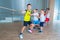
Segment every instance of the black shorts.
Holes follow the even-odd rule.
[[[46,22],[40,22],[40,27],[44,27],[44,23]]]
[[[31,24],[33,22],[29,21],[24,21],[24,24],[22,25],[26,26]]]

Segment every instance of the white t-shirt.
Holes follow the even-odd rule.
[[[45,22],[45,18],[47,18],[43,15],[45,14],[40,14],[40,22]]]
[[[50,18],[50,13],[49,13],[45,16],[48,18]]]
[[[32,14],[33,16],[33,20],[36,21],[38,20],[38,17],[36,17],[40,15],[38,13],[34,13]]]

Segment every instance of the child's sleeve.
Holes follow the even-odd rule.
[[[33,12],[32,10],[30,15],[33,16],[34,15]]]
[[[25,9],[23,12],[22,10],[22,14],[25,14],[26,13]]]

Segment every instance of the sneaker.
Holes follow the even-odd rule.
[[[23,39],[23,35],[21,34],[19,35],[20,39]]]
[[[34,27],[33,30],[36,30],[36,27]]]
[[[32,30],[28,30],[29,33],[32,33]]]
[[[39,30],[39,32],[44,32],[40,30]]]
[[[40,28],[36,28],[39,30],[40,30]]]

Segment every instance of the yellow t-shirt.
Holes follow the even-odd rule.
[[[30,21],[31,19],[31,15],[30,17],[31,11],[32,10],[27,10],[24,16],[24,21]]]

